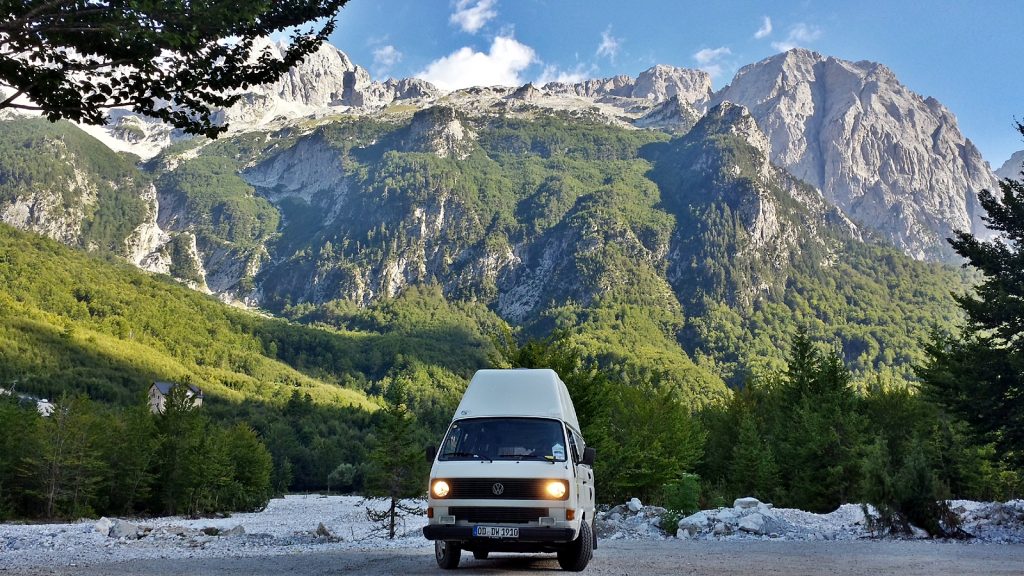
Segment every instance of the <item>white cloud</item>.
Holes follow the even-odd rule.
[[[387,74],[393,66],[402,60],[403,54],[392,45],[386,45],[373,50],[373,64],[375,75],[380,76]]]
[[[602,40],[596,51],[596,55],[600,57],[605,56],[614,61],[619,51],[622,38],[616,38],[611,35],[612,28],[610,24],[602,34]]]
[[[816,26],[800,22],[794,25],[789,30],[787,38],[783,41],[772,43],[772,47],[780,52],[789,50],[796,47],[803,46],[820,38],[822,34],[821,29]]]
[[[535,82],[540,87],[552,82],[567,83],[571,84],[580,82],[588,78],[594,70],[593,66],[588,67],[581,63],[571,70],[562,70],[556,66],[552,65],[545,66],[541,74]]]
[[[727,47],[721,47],[717,48],[709,48],[701,49],[692,56],[700,69],[705,71],[713,78],[719,78],[723,72],[723,59],[731,54],[731,50]]]
[[[461,0],[456,0],[454,5],[455,11],[450,17],[449,22],[460,27],[464,31],[468,33],[474,34],[480,30],[486,23],[497,16],[497,12],[494,8],[497,0]]]
[[[706,48],[696,52],[693,56],[699,65],[705,65],[721,59],[723,57],[731,54],[731,50],[727,47],[713,48],[715,49]]]
[[[763,22],[760,28],[755,32],[754,37],[756,39],[762,39],[770,35],[773,29],[771,19],[767,16],[763,16]]]
[[[444,90],[452,90],[474,86],[517,86],[525,83],[520,74],[532,64],[538,61],[536,53],[531,47],[521,43],[511,37],[499,36],[494,39],[488,53],[478,52],[469,47],[463,47],[449,55],[432,62],[415,76],[430,82]]]

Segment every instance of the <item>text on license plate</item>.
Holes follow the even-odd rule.
[[[519,538],[519,528],[486,526],[474,526],[473,535],[477,537],[498,538]]]

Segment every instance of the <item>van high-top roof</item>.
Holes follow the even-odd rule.
[[[548,417],[562,420],[576,430],[580,430],[575,410],[566,387],[555,371],[548,369],[489,369],[477,371],[470,383],[455,413],[454,420],[467,418],[500,416],[513,417]]]

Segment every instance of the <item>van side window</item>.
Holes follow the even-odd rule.
[[[579,463],[582,459],[583,450],[586,446],[583,442],[582,437],[571,429],[567,427],[566,430],[572,454],[573,460],[575,463]]]

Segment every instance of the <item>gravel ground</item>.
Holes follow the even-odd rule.
[[[787,575],[794,576],[828,574],[837,576],[891,574],[905,576],[1024,575],[1024,545],[970,545],[915,541],[853,541],[839,542],[753,541],[665,541],[614,541],[601,544],[585,573],[597,575],[668,574],[679,575]],[[79,567],[38,567],[30,569],[11,569],[0,573],[31,576],[72,575],[96,576],[114,574],[119,576],[142,575],[162,576],[208,574],[233,575],[314,575],[441,574],[427,545],[391,549],[344,550],[263,557],[226,558],[153,559]],[[534,574],[559,570],[552,555],[497,555],[486,561],[475,561],[470,554],[464,553],[459,574]]]
[[[375,535],[364,507],[384,505],[349,496],[295,496],[272,500],[264,512],[212,519],[154,518],[130,521],[88,520],[62,524],[0,524],[0,575],[201,574],[410,574],[438,573],[431,543],[422,538],[423,516],[409,517],[394,541]],[[699,530],[681,538],[668,536],[658,528],[660,508],[641,506],[638,501],[612,508],[598,516],[600,547],[588,572],[595,574],[922,574],[1024,575],[1024,500],[1000,504],[960,501],[951,503],[975,538],[964,542],[927,540],[869,539],[861,506],[846,505],[827,515],[788,509],[771,509],[765,504],[742,510],[737,507],[703,511]],[[551,555],[496,555],[491,561],[474,561],[469,553],[463,554],[463,573],[529,573],[559,568]],[[710,526],[757,511],[779,534],[730,528],[719,534]],[[127,532],[114,529],[131,526]]]

